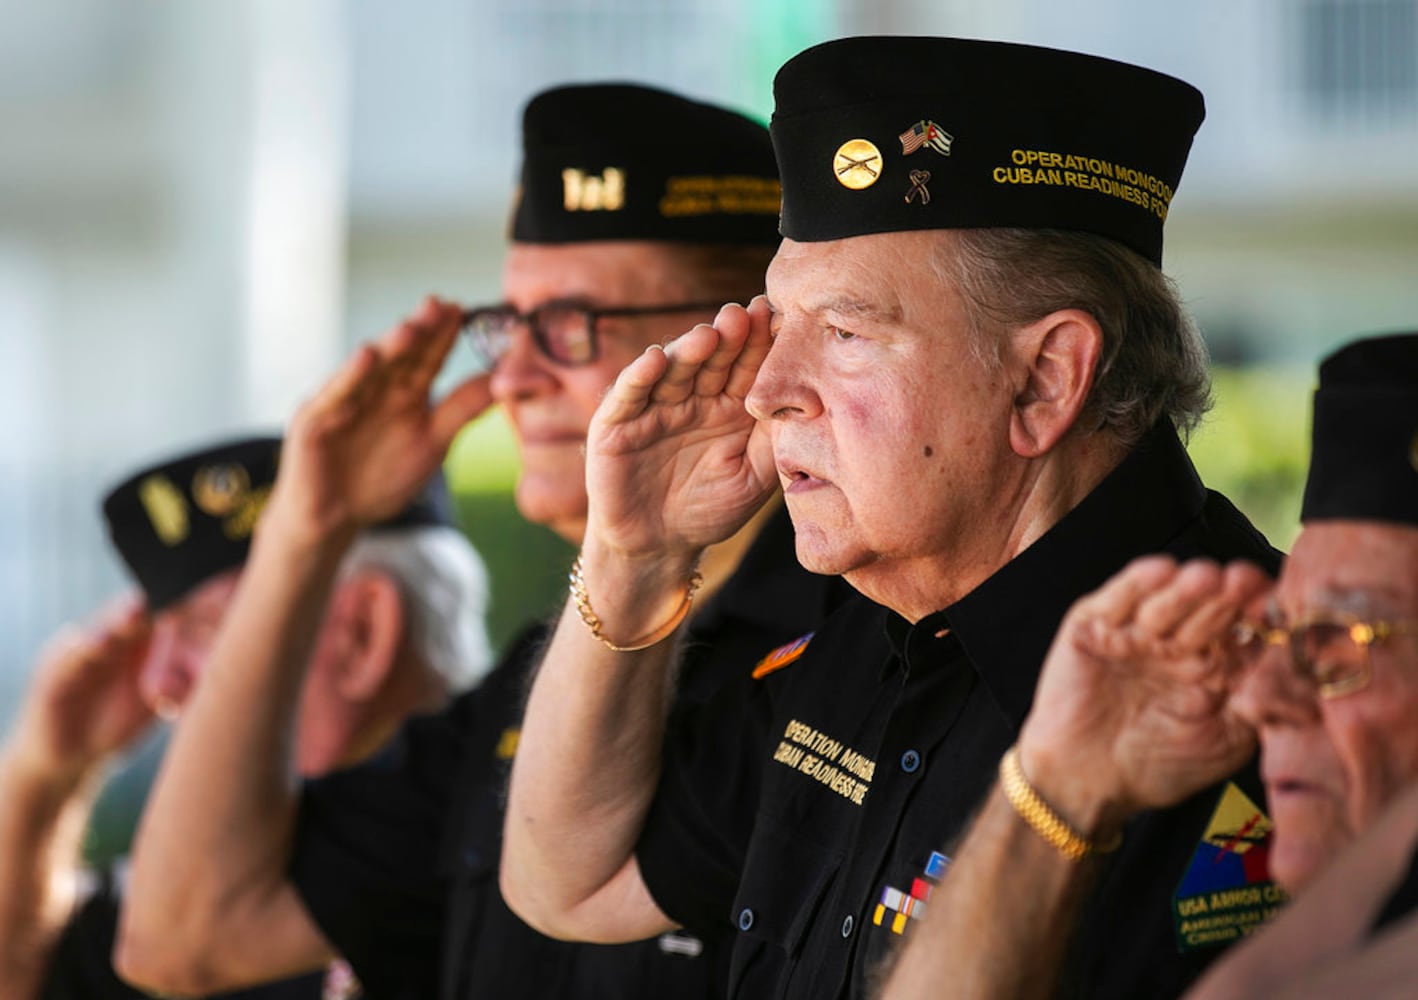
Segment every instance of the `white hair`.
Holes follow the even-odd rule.
[[[1091,233],[1042,229],[941,230],[931,261],[941,279],[960,293],[972,331],[971,345],[978,359],[997,369],[1004,335],[1060,309],[1079,309],[1092,315],[1103,332],[1103,349],[1080,426],[1090,431],[1104,429],[1130,448],[1162,417],[1166,417],[1185,438],[1211,406],[1211,382],[1206,344],[1181,301],[1177,287],[1155,264],[1114,240]]]
[[[390,575],[399,590],[405,606],[407,636],[428,666],[441,676],[452,695],[471,688],[483,679],[493,666],[493,655],[484,620],[491,595],[487,570],[476,550],[461,532],[449,526],[421,526],[363,533],[356,541],[341,563],[340,578],[371,568]]]

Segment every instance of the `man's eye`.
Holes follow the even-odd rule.
[[[840,341],[849,341],[855,339],[857,335],[850,331],[835,326],[828,329],[834,338]]]

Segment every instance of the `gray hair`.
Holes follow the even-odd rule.
[[[1174,285],[1155,265],[1114,240],[1083,232],[998,228],[945,231],[933,259],[938,275],[963,296],[971,328],[973,349],[985,364],[998,366],[1004,334],[1061,309],[1077,309],[1093,315],[1103,331],[1102,355],[1080,423],[1082,432],[1108,431],[1127,447],[1133,445],[1164,415],[1184,437],[1196,427],[1212,402],[1207,350]]]
[[[475,549],[459,530],[445,526],[421,526],[366,533],[359,537],[344,558],[339,572],[342,578],[366,569],[381,570],[393,579],[404,601],[408,639],[429,667],[441,676],[452,695],[475,686],[492,669],[493,655],[484,620],[491,593],[487,570]]]

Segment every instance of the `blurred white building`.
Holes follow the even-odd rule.
[[[533,91],[564,80],[616,78],[655,82],[767,115],[776,65],[808,43],[847,33],[953,33],[1061,46],[1143,63],[1198,84],[1210,108],[1169,220],[1167,261],[1222,359],[1291,360],[1308,368],[1327,346],[1360,331],[1418,325],[1418,0],[1215,0],[1149,5],[1130,0],[376,0],[168,4],[123,0],[0,1],[0,298],[0,684],[2,724],[39,642],[63,619],[84,615],[122,580],[96,517],[99,492],[133,465],[227,433],[274,427],[356,339],[377,333],[431,290],[472,300],[495,300],[507,201],[515,181],[518,108]]]

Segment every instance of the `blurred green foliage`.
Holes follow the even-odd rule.
[[[1215,407],[1189,442],[1189,450],[1206,484],[1228,496],[1279,548],[1287,549],[1298,532],[1300,503],[1309,456],[1309,410],[1314,378],[1312,371],[1295,368],[1222,368],[1214,371]]]
[[[517,478],[517,456],[511,432],[499,407],[462,431],[451,448],[445,470],[462,526],[487,565],[492,583],[492,599],[487,625],[495,648],[500,650],[526,623],[559,610],[564,599],[567,573],[576,551],[552,531],[525,521],[516,510],[512,493]]]

